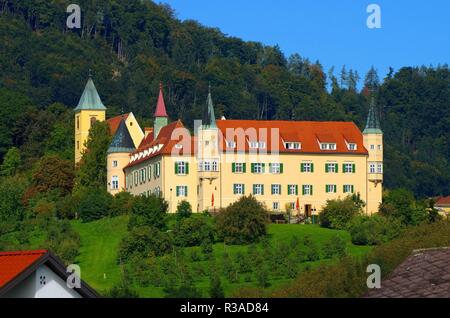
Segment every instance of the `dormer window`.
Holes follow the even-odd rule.
[[[357,150],[357,144],[353,143],[349,143],[348,146],[348,150],[353,151]]]
[[[334,143],[320,143],[320,149],[323,150],[336,150],[336,144]]]
[[[255,142],[253,141],[249,143],[250,147],[250,148],[255,149],[265,149],[266,147],[266,143],[264,142]]]
[[[300,150],[301,148],[301,144],[298,142],[286,142],[285,144],[285,148],[289,150]]]
[[[236,142],[232,141],[227,141],[227,148],[236,148]]]

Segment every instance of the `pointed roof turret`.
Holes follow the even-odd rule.
[[[160,83],[160,89],[157,103],[156,110],[154,116],[155,117],[168,117],[168,114],[167,114],[164,100],[162,87],[162,83]]]
[[[116,132],[108,149],[107,153],[129,153],[135,151],[135,148],[134,143],[129,132],[124,119],[122,119]]]
[[[216,124],[216,120],[214,111],[214,107],[211,94],[211,85],[209,85],[209,90],[207,100],[206,110],[205,110],[203,118],[203,126],[206,128],[217,128]]]
[[[73,110],[75,111],[86,110],[106,110],[106,108],[102,102],[100,97],[94,84],[91,74],[89,74],[89,78],[86,85],[83,93],[79,101],[78,106]]]
[[[378,134],[382,133],[380,124],[376,111],[376,106],[374,97],[372,95],[366,126],[363,132],[365,134]]]

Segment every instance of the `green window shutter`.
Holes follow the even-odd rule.
[[[313,187],[311,184],[310,187],[311,191],[310,192],[312,196],[313,194]]]
[[[234,163],[232,163],[232,173],[235,173],[236,171],[236,164]]]
[[[246,163],[243,163],[243,173],[246,173]]]
[[[261,194],[264,195],[264,185],[261,185]]]
[[[287,193],[289,196],[289,193],[290,187],[288,183],[287,188]]]
[[[335,172],[338,173],[338,164],[335,164]]]
[[[245,192],[245,184],[242,184],[242,193],[244,196]]]
[[[303,172],[304,172],[304,163],[301,163],[300,166],[300,171]]]
[[[345,172],[345,164],[342,164],[342,172],[346,173]]]
[[[302,195],[305,195],[305,185],[302,185]]]
[[[297,194],[298,196],[298,185],[295,185],[296,196]]]
[[[314,172],[314,163],[311,163],[311,172]]]
[[[254,173],[255,171],[255,164],[253,163],[251,163],[251,173]]]
[[[343,185],[343,193],[345,193],[345,185]]]
[[[325,172],[328,173],[329,172],[328,168],[328,164],[325,164]]]
[[[283,173],[284,171],[284,165],[282,162],[280,165],[280,173]]]
[[[186,169],[185,167],[186,171],[186,174],[189,174],[189,163],[187,162],[185,163],[186,167],[185,165]]]
[[[354,193],[354,186],[352,184],[351,188],[351,192]]]
[[[176,161],[174,165],[175,169],[174,167],[175,171],[175,174],[178,174],[178,164]]]
[[[355,168],[355,164],[352,164],[352,172],[355,173],[356,172]]]
[[[256,190],[256,186],[254,183],[253,188],[253,193],[255,196]]]
[[[236,194],[236,184],[233,184],[233,194]]]
[[[179,194],[179,186],[176,186],[176,195],[178,198]]]
[[[262,173],[265,173],[265,163],[263,163],[262,166]]]
[[[335,185],[334,188],[334,193],[337,193],[337,185]]]
[[[188,187],[187,186],[183,187],[185,188],[185,195],[187,198],[188,194]]]
[[[273,172],[272,167],[272,163],[269,163],[269,173],[272,173]]]

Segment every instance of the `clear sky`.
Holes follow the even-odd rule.
[[[225,34],[270,45],[278,44],[286,56],[296,52],[312,61],[319,60],[323,65],[326,72],[333,65],[337,73],[344,64],[349,68],[356,69],[363,77],[372,64],[376,67],[381,79],[385,76],[390,65],[396,70],[403,66],[433,65],[449,63],[450,51],[450,0],[444,0],[270,0],[160,0],[175,9],[177,17],[182,20],[193,19],[206,26],[217,27]],[[366,11],[368,4],[378,4],[381,9],[381,29],[369,29],[366,24],[369,15]]]

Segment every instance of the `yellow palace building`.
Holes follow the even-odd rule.
[[[225,207],[245,195],[252,194],[272,211],[283,212],[287,209],[308,217],[318,214],[328,199],[343,198],[356,192],[366,204],[364,211],[368,214],[376,213],[382,198],[383,166],[383,136],[376,113],[375,104],[372,100],[365,130],[361,132],[353,122],[271,121],[215,119],[211,92],[209,92],[202,121],[194,122],[194,135],[190,133],[180,120],[169,123],[161,86],[154,116],[154,127],[141,130],[132,113],[109,119],[108,123],[114,136],[108,151],[107,163],[108,175],[108,191],[115,194],[121,191],[127,191],[135,195],[159,194],[168,202],[170,212],[175,212],[179,202],[187,200],[197,212]],[[103,105],[90,78],[83,95],[95,95],[91,98],[82,97],[81,104],[75,110],[75,115],[83,125],[74,127],[76,135],[85,136],[88,131],[83,131],[92,121],[92,111],[99,112],[95,120],[104,120],[106,108],[99,109]],[[76,161],[80,158],[76,146]]]

